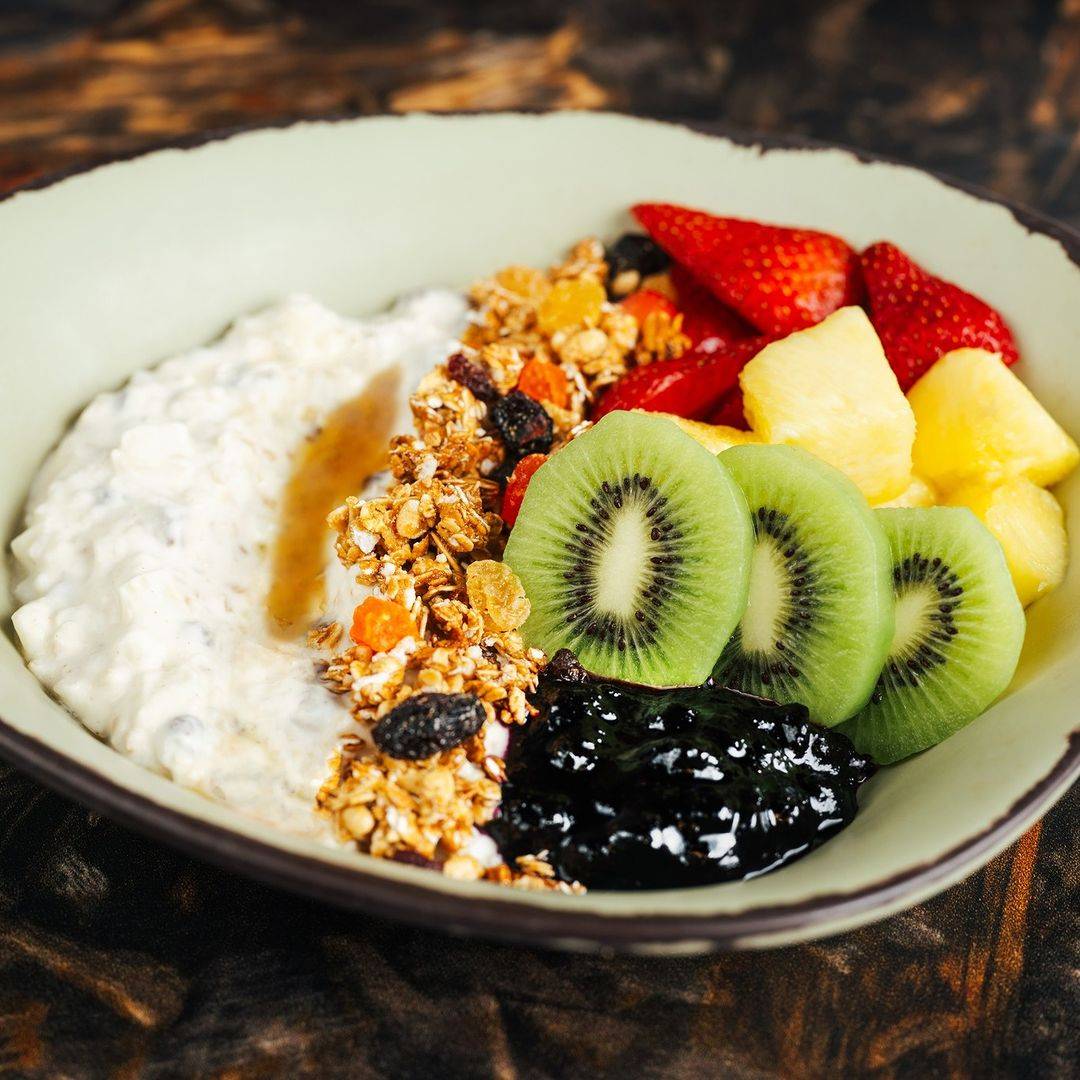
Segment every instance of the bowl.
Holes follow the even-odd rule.
[[[403,291],[439,284],[460,285],[510,262],[545,265],[583,235],[612,236],[630,224],[625,208],[639,200],[670,200],[729,214],[834,231],[858,246],[887,237],[934,271],[987,298],[1014,325],[1023,355],[1018,373],[1074,435],[1080,430],[1080,236],[1020,208],[902,165],[833,147],[783,145],[710,136],[679,126],[609,115],[415,116],[312,123],[248,132],[113,163],[8,196],[0,205],[4,258],[0,267],[0,532],[6,544],[16,532],[30,477],[86,401],[154,361],[211,339],[237,316],[302,289],[343,313],[373,313]],[[927,753],[881,772],[864,788],[861,813],[847,830],[803,860],[755,880],[682,890],[571,896],[452,881],[422,869],[332,849],[246,818],[137,766],[94,738],[42,688],[26,667],[11,630],[10,565],[0,566],[0,755],[49,786],[123,823],[232,870],[338,904],[451,930],[563,948],[608,947],[666,953],[777,945],[839,932],[913,905],[975,870],[1022,833],[1080,772],[1075,702],[1080,699],[1080,569],[1029,611],[1029,633],[1011,691],[975,722]],[[1072,535],[1080,537],[1080,475],[1060,490]]]

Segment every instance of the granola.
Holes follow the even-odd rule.
[[[633,367],[680,355],[689,345],[678,317],[654,312],[642,323],[606,295],[608,269],[600,241],[588,238],[575,245],[566,260],[546,272],[515,265],[475,284],[468,293],[473,312],[459,352],[425,376],[409,400],[415,431],[396,436],[390,444],[391,485],[376,498],[350,497],[328,517],[339,559],[359,583],[407,611],[417,632],[380,652],[338,627],[319,628],[311,636],[311,647],[333,654],[320,667],[328,689],[348,698],[356,729],[317,799],[342,838],[373,855],[429,863],[456,880],[488,880],[517,887],[576,891],[580,887],[558,881],[540,852],[507,865],[486,866],[470,848],[477,827],[490,821],[499,803],[506,766],[497,752],[505,727],[527,722],[534,710],[528,701],[546,657],[525,646],[519,631],[530,610],[521,582],[500,559],[505,536],[498,512],[501,484],[515,459],[488,424],[489,402],[516,389],[526,365],[538,360],[559,367],[559,399],[539,402],[552,420],[555,448],[586,429],[588,409],[598,393]],[[460,745],[421,762],[396,760],[374,748],[370,732],[380,719],[415,693],[425,692],[473,694],[483,705],[486,720],[479,733]]]

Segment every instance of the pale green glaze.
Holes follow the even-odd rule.
[[[133,370],[213,337],[235,316],[302,289],[347,314],[375,311],[401,291],[434,284],[460,284],[509,262],[546,263],[582,234],[611,235],[628,224],[624,207],[643,198],[678,201],[727,213],[835,230],[858,246],[884,237],[999,307],[1017,330],[1024,359],[1017,371],[1070,431],[1080,433],[1080,272],[1055,240],[1029,232],[1002,206],[979,200],[915,171],[883,163],[864,164],[840,150],[759,151],[663,125],[609,116],[562,114],[550,117],[412,118],[304,125],[243,135],[188,151],[172,150],[100,169],[0,203],[0,536],[11,539],[32,473],[73,416],[97,391],[120,384]],[[1080,572],[1073,568],[1062,588],[1030,610],[1028,644],[1011,692],[979,720],[943,745],[879,776],[866,789],[863,812],[848,830],[804,861],[759,880],[675,893],[570,897],[504,891],[497,896],[506,911],[528,908],[601,914],[622,924],[636,915],[718,916],[708,930],[646,947],[671,952],[707,947],[711,937],[749,946],[827,934],[909,905],[969,872],[1022,831],[1069,782],[1065,767],[994,835],[972,843],[1055,770],[1066,751],[1080,694]],[[139,768],[94,739],[45,694],[25,668],[12,639],[7,564],[0,568],[0,715],[8,726],[142,797],[283,851],[356,867],[360,873],[423,886],[432,893],[492,898],[493,887],[452,882],[409,867],[326,851],[238,816]],[[809,921],[796,911],[769,917],[755,932],[736,930],[747,911],[815,901],[819,912]],[[568,922],[545,928],[546,940],[567,947],[587,946],[593,937]],[[1075,475],[1061,490],[1072,534],[1080,536],[1080,482]],[[254,869],[231,839],[197,845],[242,869]],[[900,875],[907,879],[883,891],[880,883]],[[869,902],[852,894],[877,889]]]

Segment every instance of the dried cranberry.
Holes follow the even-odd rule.
[[[515,389],[491,406],[490,417],[504,444],[508,458],[518,459],[529,454],[549,452],[553,441],[554,431],[551,419],[541,404],[522,392]]]
[[[448,359],[448,373],[451,379],[470,390],[477,399],[489,405],[500,396],[499,392],[492,379],[488,368],[482,363],[469,359],[463,353],[457,352]]]
[[[427,759],[440,751],[458,746],[479,731],[485,720],[485,711],[480,701],[471,694],[445,694],[430,692],[414,695],[397,706],[378,722],[372,733],[376,747],[391,757],[412,760]]]

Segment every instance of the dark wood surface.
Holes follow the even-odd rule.
[[[267,1077],[830,1076],[1070,1076],[1080,1060],[1079,795],[1075,790],[1017,844],[967,881],[907,914],[824,942],[763,953],[674,960],[559,955],[452,938],[324,908],[227,875],[118,828],[0,765],[0,1075],[24,1077],[173,1076]],[[0,3],[0,185],[214,128],[325,113],[353,114],[420,108],[602,107],[835,139],[951,172],[1080,225],[1080,2],[871,3],[540,2],[427,4],[405,0],[372,4],[255,0],[9,0]]]

